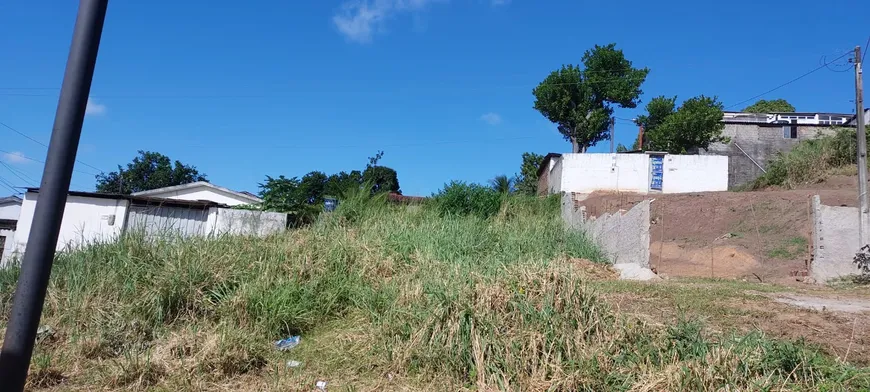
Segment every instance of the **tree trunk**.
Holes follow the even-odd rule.
[[[575,137],[571,137],[572,149],[571,153],[576,153],[580,152],[580,149],[576,138]]]

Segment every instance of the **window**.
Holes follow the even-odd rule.
[[[788,139],[797,139],[797,120],[793,120],[792,119],[791,124],[783,126],[783,138]]]

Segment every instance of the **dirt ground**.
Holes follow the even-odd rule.
[[[855,177],[836,176],[823,183],[815,184],[796,190],[769,190],[749,192],[719,192],[692,194],[644,195],[621,193],[594,193],[578,204],[586,206],[588,215],[598,216],[604,213],[630,209],[635,203],[648,198],[654,199],[651,205],[651,233],[650,264],[662,277],[697,277],[732,278],[793,285],[805,280],[811,256],[811,196],[819,194],[823,204],[838,206],[856,206],[857,183]]]

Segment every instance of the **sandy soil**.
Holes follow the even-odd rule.
[[[811,256],[811,223],[810,204],[812,196],[818,194],[825,205],[856,206],[856,187],[854,177],[835,177],[822,184],[814,184],[798,190],[769,190],[750,192],[724,192],[668,195],[644,195],[620,193],[594,193],[578,204],[586,206],[590,215],[597,216],[603,213],[629,209],[638,202],[647,198],[654,199],[651,205],[651,266],[664,277],[701,277],[732,278],[789,284],[802,281],[807,272]]]

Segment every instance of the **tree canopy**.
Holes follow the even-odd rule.
[[[201,173],[193,166],[183,164],[177,160],[173,163],[170,158],[159,153],[139,150],[138,155],[124,169],[119,165],[117,171],[96,175],[96,192],[128,194],[165,187],[180,185],[200,181],[207,181],[205,173]]]
[[[369,162],[363,171],[355,170],[348,173],[343,171],[329,176],[319,171],[311,171],[300,178],[294,177],[288,178],[284,176],[275,177],[267,176],[265,181],[259,185],[260,189],[259,194],[264,201],[260,207],[265,210],[284,212],[294,214],[297,225],[311,222],[323,208],[323,203],[326,197],[333,197],[341,199],[347,191],[353,189],[358,190],[362,185],[371,186],[371,193],[393,192],[401,193],[396,171],[392,168],[377,165],[384,153],[379,151],[374,157],[369,158]]]
[[[537,192],[537,186],[538,176],[537,172],[540,165],[543,160],[544,156],[534,153],[526,152],[522,154],[522,161],[520,169],[520,173],[517,174],[513,184],[517,192],[529,195],[535,195]]]
[[[743,109],[743,112],[752,113],[765,113],[788,112],[795,112],[796,108],[784,99],[777,99],[769,101],[762,99],[753,104]]]
[[[707,149],[711,143],[720,142],[727,142],[728,138],[721,136],[724,126],[721,122],[723,111],[723,104],[715,97],[706,97],[702,95],[686,100],[679,108],[675,108],[677,97],[670,98],[662,96],[652,99],[646,106],[647,114],[638,117],[637,122],[644,126],[643,149],[649,150],[662,151],[676,154],[689,152],[698,148]]]
[[[621,50],[616,49],[615,43],[604,46],[596,45],[582,56],[582,65],[565,65],[549,74],[533,91],[535,98],[534,108],[549,120],[557,125],[558,130],[572,145],[573,152],[583,152],[600,141],[609,139],[608,125],[615,106],[626,108],[635,108],[642,93],[641,86],[649,72],[648,68],[634,68],[631,61],[627,60]]]
[[[490,186],[495,192],[506,194],[513,193],[515,189],[514,186],[514,179],[511,178],[505,175],[499,175],[490,180]]]

